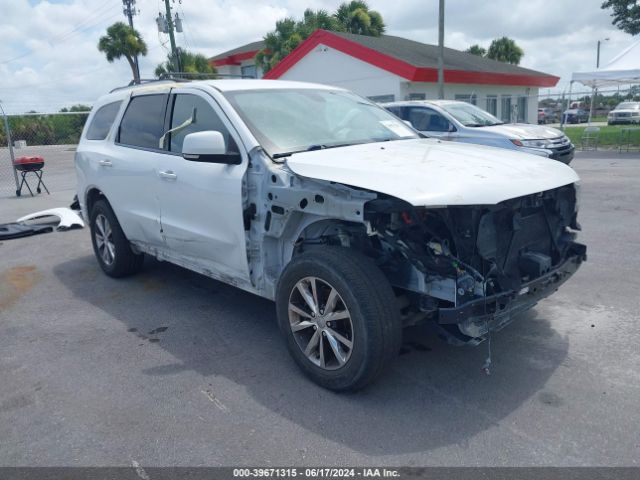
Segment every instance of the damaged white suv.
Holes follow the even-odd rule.
[[[367,100],[341,89],[312,84],[261,80],[220,80],[185,83],[159,82],[114,91],[99,100],[90,115],[77,150],[78,199],[89,222],[95,255],[105,273],[117,278],[140,270],[144,254],[168,261],[275,301],[278,321],[291,354],[302,370],[318,384],[334,390],[354,390],[369,384],[399,350],[403,327],[431,321],[447,339],[458,344],[476,344],[554,291],[575,272],[586,257],[586,247],[574,241],[577,229],[577,175],[569,166],[534,156],[495,148],[452,143],[425,138],[391,114]]]

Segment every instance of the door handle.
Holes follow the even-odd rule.
[[[112,162],[111,161],[106,159],[103,159],[99,161],[99,165],[106,167],[110,167],[112,166]]]
[[[159,176],[168,180],[175,180],[177,179],[177,175],[172,171],[169,170],[165,171],[159,171]]]

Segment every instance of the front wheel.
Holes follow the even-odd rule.
[[[283,272],[278,287],[276,300],[279,325],[291,354],[303,372],[319,385],[337,391],[357,390],[372,382],[381,372],[385,364],[398,353],[401,342],[401,323],[394,293],[388,281],[372,260],[357,252],[338,247],[323,247],[312,249],[294,258]]]

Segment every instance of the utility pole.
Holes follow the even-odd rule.
[[[438,55],[438,59],[437,63],[438,69],[438,99],[444,99],[444,18],[445,0],[439,0],[439,12]]]
[[[590,105],[590,109],[588,122],[589,126],[591,123],[594,107],[594,103],[597,99],[598,90],[595,86],[592,90],[592,95]],[[600,49],[602,41],[608,41],[609,39],[608,37],[603,40],[598,39],[597,44],[597,51],[596,68],[599,69],[600,59]]]
[[[171,47],[172,54],[174,61],[174,66],[177,72],[181,72],[182,70],[180,63],[180,60],[176,45],[174,34],[174,22],[171,13],[171,9],[170,5],[169,0],[164,0],[165,5],[166,9],[166,18]]]
[[[134,28],[133,21],[133,16],[137,14],[136,7],[135,9],[136,0],[122,0],[123,4],[123,13],[128,19],[129,26],[133,29]],[[134,64],[136,72],[135,78],[140,79],[140,73],[138,59],[138,55],[134,55]]]

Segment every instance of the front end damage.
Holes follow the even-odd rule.
[[[379,198],[366,203],[364,215],[369,225],[369,247],[393,285],[406,293],[405,323],[410,324],[422,320],[434,320],[448,340],[454,343],[479,343],[492,331],[501,329],[518,314],[532,307],[541,299],[551,294],[575,272],[586,258],[586,247],[575,241],[576,233],[580,228],[577,222],[577,185],[571,184],[562,187],[505,201],[495,205],[456,206],[442,208],[418,208],[395,198]]]

